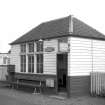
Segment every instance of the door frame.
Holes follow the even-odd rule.
[[[58,65],[57,67],[58,61],[58,55],[61,54],[66,54],[67,56],[67,67],[66,70],[67,68],[66,75],[66,91],[64,91],[68,94],[69,83],[68,80],[69,82],[68,78],[69,80],[68,75],[68,53],[66,52],[62,52],[64,53],[57,53],[56,56],[56,92],[59,93],[58,86]]]

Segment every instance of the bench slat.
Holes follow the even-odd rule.
[[[28,86],[37,87],[41,87],[41,85],[32,84],[28,83],[23,83],[20,82],[16,84],[19,85]]]

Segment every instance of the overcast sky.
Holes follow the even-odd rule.
[[[83,21],[88,24],[94,28],[98,30],[102,33],[105,34],[105,2],[104,2],[105,0],[0,0],[0,52],[5,53],[10,49],[9,43],[10,43],[30,30],[38,25],[42,22],[58,18],[67,16],[71,14],[72,15]]]

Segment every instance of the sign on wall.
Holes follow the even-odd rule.
[[[52,79],[48,78],[50,79],[46,79],[46,87],[54,87],[54,79]]]
[[[45,50],[45,52],[51,52],[55,51],[55,48],[53,47],[46,47]]]
[[[62,52],[68,52],[69,51],[69,47],[68,43],[59,43],[59,51]]]
[[[68,52],[69,51],[69,47],[68,38],[66,37],[62,37],[58,39],[58,44],[59,42],[58,47],[60,52]]]

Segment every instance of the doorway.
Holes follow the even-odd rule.
[[[67,53],[63,53],[61,54],[57,54],[57,82],[58,88],[58,92],[66,92],[67,90],[67,66],[68,68],[67,63],[68,60],[66,59],[68,58]]]

